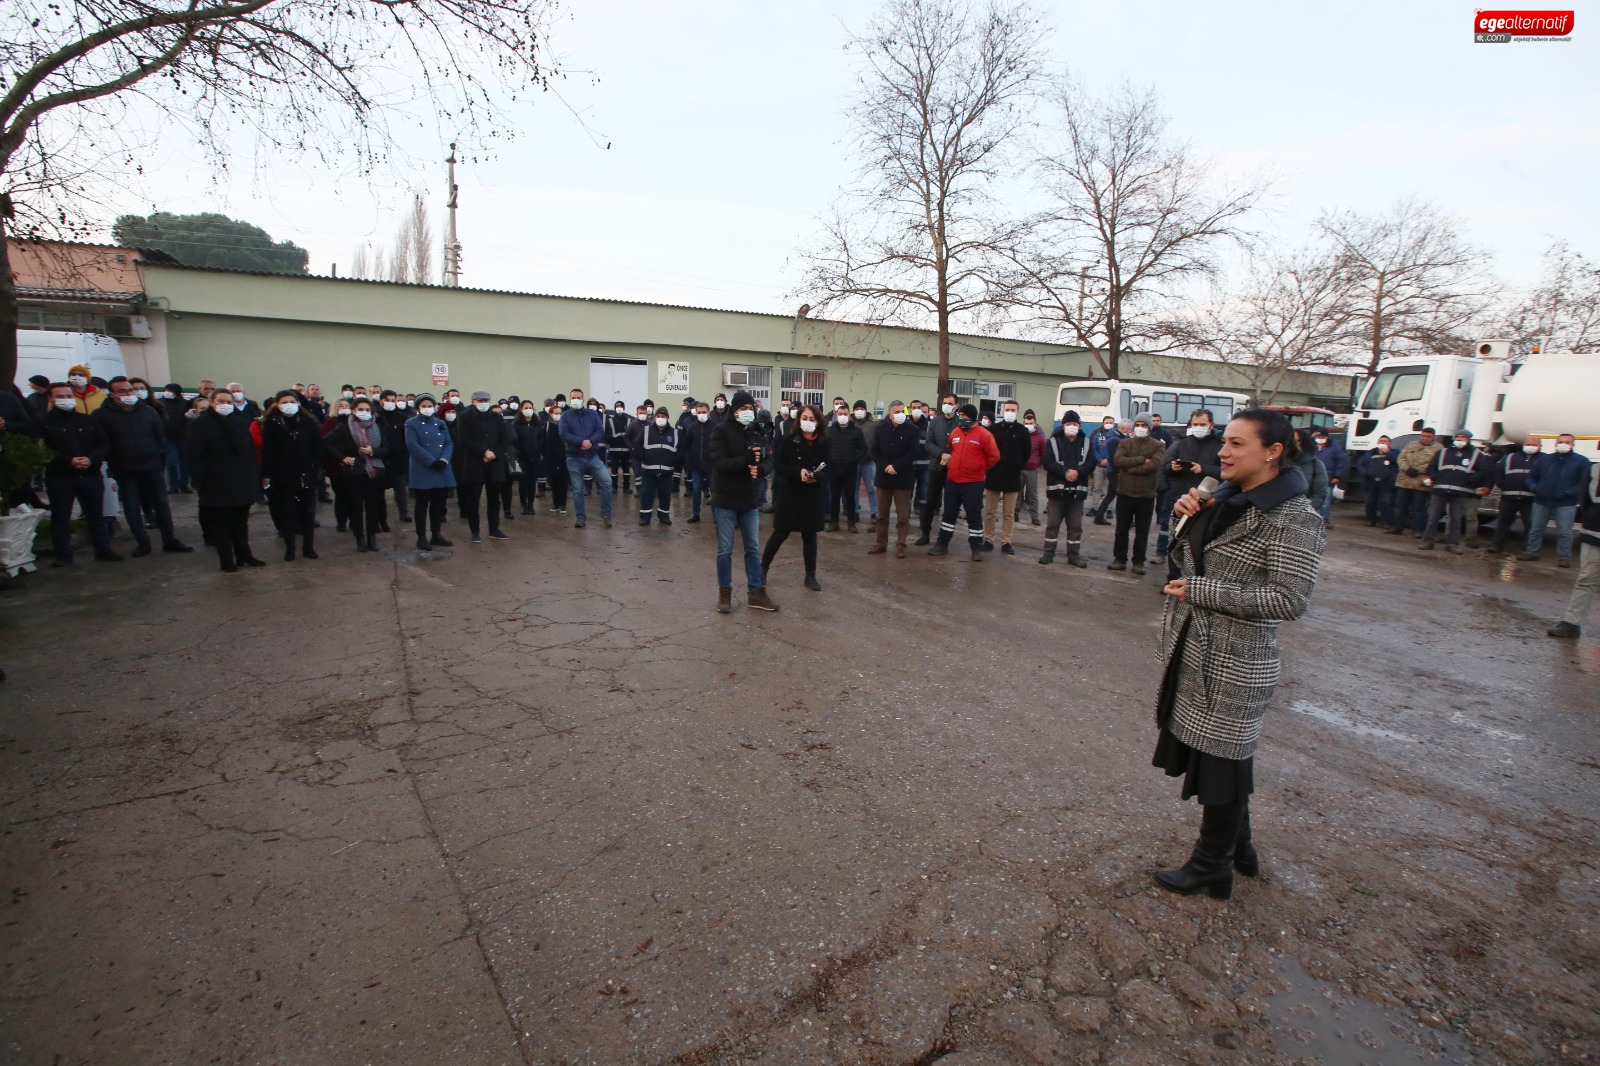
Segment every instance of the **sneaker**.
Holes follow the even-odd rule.
[[[474,544],[482,544],[482,537],[476,534],[472,534],[469,539],[469,543]]]
[[[586,517],[580,516],[575,519],[574,528],[581,529],[586,528]]]
[[[1524,551],[1516,556],[1518,560],[1528,562],[1537,561],[1539,557],[1537,554]]]
[[[774,612],[779,611],[779,606],[772,601],[764,588],[750,589],[747,595],[747,606],[752,609]]]
[[[449,547],[453,546],[453,541],[438,534],[434,534],[429,541],[432,546],[443,547]]]
[[[1015,550],[1011,544],[1008,543],[1001,546],[1001,553],[1007,555],[1016,555]]]
[[[502,541],[512,539],[502,531],[498,530],[494,530],[489,533],[489,539],[498,540]]]
[[[1547,631],[1547,636],[1559,638],[1578,638],[1581,634],[1581,628],[1565,621],[1562,621]]]

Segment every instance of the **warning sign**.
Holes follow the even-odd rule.
[[[436,387],[449,385],[449,368],[447,363],[434,363],[432,366],[432,383]]]
[[[662,361],[658,363],[658,391],[663,394],[688,396],[690,388],[690,368],[688,363]]]

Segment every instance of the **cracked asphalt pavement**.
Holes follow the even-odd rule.
[[[1089,527],[1087,571],[1037,565],[1040,530],[1019,526],[1016,558],[865,556],[869,535],[823,535],[820,596],[802,588],[798,544],[787,545],[770,578],[781,613],[715,614],[713,526],[588,528],[546,514],[507,523],[513,539],[419,556],[400,527],[376,556],[323,529],[320,562],[279,563],[264,515],[252,521],[265,569],[225,576],[207,554],[46,571],[0,601],[0,869],[7,898],[0,952],[0,1058],[9,1063],[929,1064],[1520,1063],[1600,1061],[1598,644],[1547,639],[1573,571],[1481,556],[1418,555],[1413,543],[1339,521],[1309,616],[1283,630],[1284,680],[1265,724],[1253,810],[1265,871],[1226,903],[1160,893],[1148,872],[1186,857],[1199,816],[1151,766],[1160,580],[1107,573],[1109,529]]]

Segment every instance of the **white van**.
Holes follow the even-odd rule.
[[[127,373],[121,348],[115,339],[97,334],[32,330],[17,330],[18,366],[15,383],[25,396],[29,393],[27,380],[34,375],[43,375],[53,382],[65,382],[70,368],[75,365],[88,366],[91,376],[107,379]]]

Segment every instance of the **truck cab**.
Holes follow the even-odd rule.
[[[1442,434],[1453,433],[1465,424],[1469,399],[1482,359],[1457,356],[1421,356],[1384,359],[1377,372],[1364,383],[1356,398],[1347,437],[1347,450],[1353,458],[1375,447],[1378,436],[1387,435],[1397,449],[1412,441],[1423,427],[1432,427]]]

